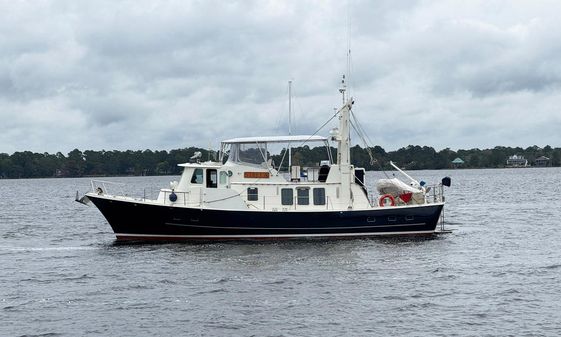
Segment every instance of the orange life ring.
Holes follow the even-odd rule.
[[[390,206],[395,206],[395,199],[392,195],[388,194],[384,194],[386,195],[381,196],[379,200],[379,206],[382,207],[386,206],[385,200],[388,199],[390,200]]]

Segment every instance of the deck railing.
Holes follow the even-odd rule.
[[[431,186],[429,192],[426,194],[425,199],[426,203],[432,203],[443,202],[445,201],[444,192],[444,187],[442,184],[439,184]]]
[[[124,188],[125,184],[116,182],[100,180],[91,180],[91,185],[92,191],[98,194],[121,195],[125,195]],[[117,189],[117,192],[113,191]]]
[[[153,190],[148,190],[145,188],[142,196],[137,199],[144,201],[152,200],[161,202],[165,205],[178,205],[200,207],[205,207],[205,204],[210,204],[215,200],[210,200],[206,199],[203,190],[182,192],[169,190],[156,190],[157,198],[153,197]],[[304,210],[317,209],[334,210],[337,206],[329,196],[325,196],[324,204],[320,205],[314,205],[312,197],[308,199],[309,204],[303,205],[298,203],[298,197],[294,196],[291,205],[283,205],[281,196],[273,195],[260,195],[258,202],[247,201],[247,196],[242,197],[248,206],[255,209],[266,210],[276,210],[280,211],[287,210]],[[106,194],[112,196],[128,196],[124,191],[125,184],[116,182],[100,180],[91,180],[91,187],[93,192],[99,194]],[[445,201],[443,184],[438,184],[427,187],[428,192],[424,195],[424,201],[426,204],[442,202]],[[370,204],[376,207],[378,198],[369,193]],[[169,200],[172,193],[177,197],[175,201]],[[163,193],[163,200],[161,199],[162,195],[158,193]],[[407,203],[399,203],[404,206]]]

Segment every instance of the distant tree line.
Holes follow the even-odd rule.
[[[203,154],[201,160],[209,160],[209,150],[191,147],[167,151],[153,151],[149,150],[139,151],[107,151],[103,150],[99,151],[88,150],[83,152],[77,149],[73,150],[66,156],[60,152],[55,154],[43,153],[35,153],[28,151],[15,153],[11,155],[0,153],[0,178],[24,178],[57,177],[109,176],[140,175],[167,175],[180,173],[180,169],[176,164],[189,162],[189,158],[199,151]]]
[[[11,154],[0,153],[0,178],[78,177],[89,176],[157,175],[179,174],[182,170],[176,164],[188,162],[195,152],[202,152],[202,161],[216,158],[216,153],[205,149],[191,147],[167,151],[153,151],[149,150],[139,151],[81,151],[76,149],[65,155],[60,152],[54,154],[25,151]],[[452,161],[456,158],[460,158],[465,162],[458,168],[500,168],[505,166],[508,157],[515,154],[524,156],[531,165],[537,157],[544,156],[550,158],[549,166],[561,166],[561,148],[531,146],[525,149],[518,147],[504,147],[498,146],[492,149],[474,149],[454,151],[448,148],[438,151],[431,147],[411,145],[394,151],[387,152],[378,146],[369,149],[376,161],[372,162],[367,150],[357,145],[351,148],[351,157],[354,165],[370,170],[390,169],[389,161],[393,161],[401,167],[408,170],[431,169],[444,169],[453,167]],[[325,146],[312,148],[304,146],[292,149],[292,161],[293,165],[314,166],[327,159]],[[280,154],[272,156],[274,164],[285,170],[288,162],[283,150]],[[332,156],[336,159],[336,149],[331,147]]]
[[[354,165],[369,170],[384,170],[391,169],[390,160],[402,168],[409,170],[460,168],[505,168],[508,157],[516,154],[524,156],[532,166],[536,158],[544,156],[550,158],[548,166],[561,166],[561,148],[553,148],[549,145],[542,148],[534,145],[525,149],[518,147],[506,147],[498,146],[492,149],[474,149],[454,151],[448,148],[438,151],[431,147],[410,145],[394,151],[386,152],[380,145],[370,148],[374,163],[370,158],[367,150],[357,145],[351,148],[351,158]],[[305,146],[300,148],[292,149],[292,163],[304,166],[315,165],[325,158],[326,149],[322,147],[310,148]],[[451,162],[457,158],[463,159],[464,163],[455,167]],[[284,154],[282,153],[273,157],[275,163],[280,163]],[[336,148],[331,148],[333,158],[336,158]],[[286,158],[281,165],[286,166]]]

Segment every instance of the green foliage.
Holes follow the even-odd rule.
[[[76,148],[66,155],[59,152],[55,154],[43,153],[34,153],[29,151],[17,152],[12,154],[0,153],[0,178],[76,177],[87,176],[159,175],[179,174],[181,169],[177,164],[188,162],[190,157],[197,151],[203,152],[202,160],[215,160],[215,153],[200,148],[191,147],[166,151],[154,151],[150,150],[138,151],[97,151],[87,150],[83,152]],[[498,146],[492,149],[474,149],[454,151],[448,148],[438,151],[431,147],[411,145],[389,152],[378,146],[369,149],[376,161],[372,162],[367,150],[357,145],[351,148],[351,157],[354,165],[370,170],[390,169],[390,160],[407,170],[426,169],[440,169],[451,168],[453,159],[460,157],[465,163],[459,168],[497,168],[504,167],[509,156],[515,154],[524,156],[531,165],[540,156],[550,157],[550,166],[561,166],[561,148],[531,146],[525,149]],[[317,166],[323,160],[328,159],[326,147],[302,147],[292,148],[292,161],[294,165],[309,166]],[[272,155],[273,161],[277,166],[282,165],[281,170],[286,171],[288,162],[283,149],[280,154]],[[333,146],[330,150],[335,161],[337,157],[337,151]]]
[[[177,164],[188,162],[190,157],[197,151],[203,152],[203,160],[207,160],[209,156],[208,150],[191,147],[190,148],[180,149],[169,151],[153,151],[149,150],[141,151],[95,151],[89,150],[82,152],[75,148],[66,156],[59,152],[53,155],[48,153],[16,152],[11,155],[0,153],[0,178],[24,178],[59,177],[106,176],[141,175],[160,175],[177,174],[181,171]]]
[[[530,164],[534,163],[535,159],[541,156],[550,157],[550,166],[561,166],[561,148],[554,148],[547,146],[542,149],[536,146],[525,149],[518,147],[513,148],[499,146],[492,149],[474,149],[454,151],[448,148],[438,151],[431,147],[410,145],[388,153],[382,148],[378,146],[370,149],[376,162],[371,163],[367,150],[357,145],[351,148],[351,157],[353,165],[370,170],[391,169],[389,162],[392,161],[399,166],[408,170],[431,169],[444,169],[453,167],[452,161],[459,156],[465,163],[459,168],[500,168],[505,167],[507,158],[515,154],[525,156]],[[293,163],[305,166],[317,166],[321,160],[327,159],[326,150],[322,147],[311,148],[292,148],[293,158]],[[281,154],[273,156],[274,162],[279,165],[284,154],[284,149]],[[286,171],[287,160],[286,157],[281,168]],[[332,148],[333,158],[336,159],[336,149]]]

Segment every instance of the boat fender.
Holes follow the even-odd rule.
[[[103,189],[101,187],[97,187],[96,190],[95,190],[98,195],[102,195],[103,193]]]
[[[386,203],[386,200],[390,200],[389,205],[390,206],[395,206],[395,199],[392,195],[388,194],[384,194],[386,195],[381,196],[379,200],[379,206],[382,207],[388,206]]]
[[[177,195],[172,191],[170,195],[169,194],[169,199],[172,203],[173,202],[177,201]]]

